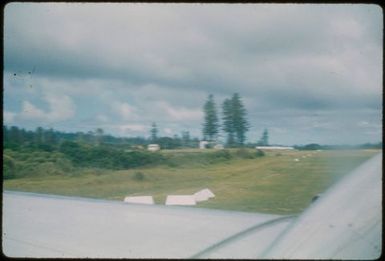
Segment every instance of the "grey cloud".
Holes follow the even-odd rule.
[[[173,107],[195,110],[200,108],[209,93],[214,94],[219,108],[225,98],[238,91],[254,116],[256,110],[266,114],[276,110],[298,110],[302,112],[329,111],[345,109],[381,109],[382,35],[382,13],[379,7],[372,5],[264,5],[158,4],[38,4],[16,3],[8,5],[5,11],[4,46],[4,67],[6,75],[21,71],[27,72],[35,68],[35,84],[44,83],[44,89],[74,95],[94,93],[104,97],[96,99],[105,104],[115,101],[127,102],[141,112],[143,124],[157,117],[174,128],[193,125],[180,121],[176,123],[162,117],[152,104],[158,101],[165,101]],[[258,129],[263,121],[255,118],[253,125]],[[276,116],[273,121],[282,122],[282,116]]]

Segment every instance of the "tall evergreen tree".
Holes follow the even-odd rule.
[[[266,129],[264,129],[262,136],[258,142],[257,141],[257,145],[262,146],[268,146],[268,130]]]
[[[222,106],[223,117],[222,120],[223,131],[227,133],[227,143],[230,147],[234,146],[234,135],[235,129],[234,131],[233,117],[233,113],[232,104],[230,99],[225,99]]]
[[[158,138],[157,136],[158,132],[157,126],[155,122],[153,122],[151,128],[151,142],[156,142]]]
[[[262,141],[264,146],[267,146],[269,144],[268,141],[268,131],[269,130],[265,129],[262,136]]]
[[[231,101],[233,112],[233,120],[235,135],[236,133],[237,144],[242,146],[244,144],[246,137],[245,135],[249,128],[249,123],[246,118],[247,113],[245,108],[238,93],[234,93],[232,97]]]
[[[204,113],[203,134],[204,139],[212,141],[216,139],[219,132],[219,122],[217,114],[216,106],[214,101],[214,97],[211,93],[208,97],[208,99],[204,105],[203,109]]]
[[[246,110],[243,105],[240,97],[238,93],[234,93],[231,99],[226,99],[223,104],[223,129],[227,134],[227,140],[228,146],[232,147],[236,145],[241,146],[244,144],[246,137],[245,135],[249,128],[249,124],[246,118]]]

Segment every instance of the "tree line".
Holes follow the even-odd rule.
[[[157,132],[152,134],[149,138],[139,137],[117,137],[104,133],[103,129],[99,128],[93,131],[69,133],[55,130],[51,128],[49,129],[38,127],[34,130],[28,130],[14,126],[9,127],[3,124],[3,148],[13,149],[15,150],[25,148],[37,149],[45,151],[55,151],[63,142],[67,141],[98,146],[111,147],[126,149],[134,149],[142,146],[143,148],[150,143],[158,143],[161,147],[166,149],[187,148],[195,148],[199,146],[199,139],[191,137],[188,131],[182,131],[181,136],[175,135],[172,137],[158,137]],[[158,128],[153,123],[153,128]]]
[[[26,147],[35,148],[47,151],[54,151],[64,141],[70,141],[88,144],[110,146],[126,148],[135,148],[153,143],[159,144],[161,148],[166,149],[189,148],[195,148],[199,147],[199,139],[195,137],[191,137],[189,131],[182,131],[181,136],[177,135],[159,137],[157,124],[154,121],[151,126],[149,138],[139,137],[117,137],[104,133],[103,129],[99,128],[93,131],[69,133],[55,130],[51,128],[47,129],[38,126],[35,130],[28,130],[14,126],[10,127],[3,125],[3,143],[4,148],[16,149],[20,147]],[[222,105],[222,123],[221,125],[214,99],[214,95],[210,94],[203,108],[204,113],[203,134],[203,139],[209,141],[217,141],[221,130],[227,135],[226,140],[228,147],[239,147],[244,146],[246,139],[246,133],[249,129],[250,125],[247,119],[247,112],[238,93],[234,93],[231,98],[225,99]],[[267,144],[267,130],[265,130],[263,140],[263,144]]]

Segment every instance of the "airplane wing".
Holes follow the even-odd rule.
[[[253,259],[261,257],[268,258],[348,258],[369,259],[379,257],[381,253],[381,163],[382,153],[343,179],[340,183],[330,189],[299,217],[274,215],[173,206],[128,204],[121,202],[7,191],[3,191],[3,253],[10,257],[22,257],[133,258],[249,258]]]
[[[12,257],[71,257],[112,258],[187,258],[214,244],[256,225],[276,220],[279,224],[281,216],[238,212],[175,206],[128,204],[122,202],[37,194],[31,193],[4,191],[3,196],[3,250],[5,255]],[[281,227],[287,224],[287,220],[282,220]],[[269,239],[274,240],[273,234]],[[271,231],[276,233],[280,231]]]

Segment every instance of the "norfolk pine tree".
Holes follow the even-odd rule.
[[[223,119],[222,117],[223,125],[222,123],[223,129],[223,131],[227,133],[227,142],[228,146],[232,147],[234,144],[234,132],[233,115],[232,104],[230,99],[225,99],[225,100],[222,105]]]
[[[151,128],[151,142],[154,142],[154,144],[157,140],[157,135],[158,131],[157,126],[155,122],[153,122]]]
[[[203,135],[204,139],[206,140],[212,141],[216,139],[219,131],[219,124],[216,107],[215,105],[214,98],[212,94],[210,94],[207,101],[206,102],[203,109],[204,113]]]
[[[223,104],[223,129],[228,135],[227,142],[230,147],[236,146],[243,146],[246,138],[245,134],[249,128],[249,124],[246,118],[246,110],[243,105],[240,97],[238,93],[234,93],[231,99],[226,99]]]

